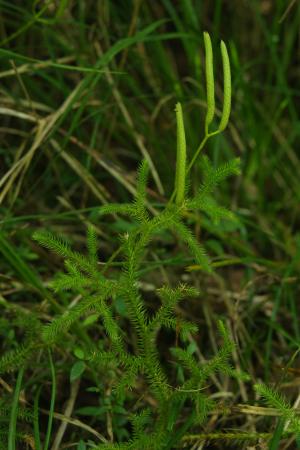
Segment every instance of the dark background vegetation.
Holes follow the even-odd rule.
[[[45,322],[76,300],[68,294],[56,296],[48,291],[47,284],[55,272],[63,269],[62,261],[38,247],[31,238],[33,231],[42,227],[65,235],[79,249],[83,249],[86,224],[95,223],[100,241],[99,261],[106,261],[119,244],[118,234],[126,232],[130,224],[122,218],[99,220],[96,213],[99,204],[129,201],[135,190],[135,174],[140,161],[145,156],[152,161],[149,197],[154,204],[166,203],[173,189],[176,147],[175,104],[180,100],[184,109],[189,158],[193,154],[202,137],[205,102],[203,31],[209,32],[213,41],[218,115],[222,104],[222,70],[219,43],[222,38],[228,47],[232,69],[233,95],[230,125],[222,135],[210,140],[205,149],[215,165],[237,155],[242,160],[242,176],[229,182],[216,194],[239,218],[239,225],[229,223],[213,224],[205,217],[190,218],[190,224],[214,261],[216,269],[214,276],[208,276],[196,267],[172,237],[166,235],[148,255],[149,265],[141,284],[152,307],[154,286],[180,279],[189,281],[201,290],[201,298],[184,305],[184,315],[196,320],[200,329],[199,336],[191,344],[201,360],[214,354],[217,340],[215,320],[224,317],[237,345],[234,361],[235,366],[248,372],[254,381],[273,383],[293,402],[297,400],[300,368],[296,352],[299,346],[300,167],[299,146],[300,5],[298,1],[189,0],[133,1],[70,0],[58,2],[0,1],[0,93],[1,101],[0,192],[1,212],[0,253],[1,313],[0,320],[1,352],[11,349],[30,332],[32,314],[38,314]],[[97,377],[87,369],[81,376],[81,382],[73,392],[69,381],[71,369],[78,360],[78,349],[84,346],[75,330],[54,354],[57,382],[56,413],[64,413],[65,403],[73,394],[74,402],[71,415],[107,437],[121,439],[129,433],[125,404],[107,414],[104,402],[114,402],[106,383],[100,395]],[[43,409],[48,409],[50,384],[48,356],[39,355],[25,375],[24,404],[32,404],[36,387],[44,383],[41,401]],[[225,418],[210,418],[206,432],[235,428],[254,431],[272,431],[277,421],[236,412]],[[211,392],[232,405],[257,402],[250,383],[231,383],[220,377],[210,386]],[[76,442],[97,439],[89,430],[69,424],[64,436],[65,448]],[[3,405],[9,406],[16,376],[14,372],[0,379]],[[104,336],[101,326],[87,324],[90,340]],[[31,449],[30,429],[23,420],[24,445]],[[166,335],[161,338],[165,358],[174,337]],[[192,174],[191,189],[199,187],[199,173],[196,167]],[[143,39],[142,30],[156,22],[157,26]],[[197,448],[223,448],[203,441]],[[295,442],[285,442],[281,448],[294,448]],[[61,424],[55,420],[53,436]]]

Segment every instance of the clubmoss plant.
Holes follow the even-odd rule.
[[[207,113],[205,121],[205,136],[187,168],[186,143],[182,108],[179,102],[176,107],[177,131],[177,156],[174,194],[166,206],[154,215],[149,214],[146,198],[149,167],[146,161],[141,162],[137,178],[137,193],[132,203],[124,204],[109,204],[99,208],[99,221],[107,214],[129,215],[133,225],[120,239],[120,253],[122,257],[122,272],[112,275],[106,275],[106,266],[100,270],[98,262],[98,247],[96,233],[92,226],[87,229],[87,256],[74,251],[64,239],[46,231],[37,231],[33,238],[42,245],[65,259],[65,273],[57,276],[50,284],[54,291],[71,290],[80,294],[80,301],[46,325],[38,324],[34,332],[21,347],[5,355],[0,360],[0,372],[23,366],[25,361],[33,356],[38,349],[46,349],[55,345],[59,346],[64,338],[87,312],[93,311],[102,322],[110,346],[96,345],[85,357],[85,363],[96,370],[107,369],[121,373],[113,387],[119,397],[125,397],[129,389],[134,389],[139,379],[144,379],[149,392],[154,399],[156,406],[150,409],[144,406],[131,414],[132,434],[128,442],[116,444],[110,443],[99,445],[100,449],[171,449],[180,444],[181,439],[191,427],[203,424],[214,403],[204,391],[209,378],[214,372],[222,372],[231,376],[243,376],[232,369],[230,359],[234,346],[223,323],[219,320],[218,327],[223,344],[213,358],[204,364],[200,364],[188,350],[186,343],[188,335],[197,332],[197,325],[178,316],[175,305],[190,297],[196,298],[199,294],[194,287],[181,284],[174,286],[163,285],[156,290],[160,302],[154,314],[149,314],[146,301],[139,288],[141,265],[151,244],[159,234],[167,230],[176,235],[181,243],[185,244],[195,261],[206,272],[212,272],[211,263],[203,245],[199,243],[185,222],[186,212],[202,210],[215,220],[232,218],[232,213],[215,202],[211,196],[215,188],[228,177],[240,173],[240,162],[238,158],[214,168],[207,157],[202,157],[201,164],[203,177],[196,195],[190,196],[187,187],[188,173],[208,138],[224,130],[229,120],[231,92],[229,60],[225,44],[221,42],[221,48],[224,71],[224,101],[222,117],[217,131],[208,131],[214,116],[214,88],[212,50],[209,34],[205,33],[207,96]],[[170,352],[173,362],[181,366],[184,376],[180,382],[176,382],[171,364],[163,364],[160,357],[160,348],[157,337],[162,327],[171,330],[180,337]],[[113,305],[117,298],[124,299],[130,325],[124,323],[116,313]],[[128,346],[126,335],[129,326],[136,338],[137,346],[134,350]],[[186,416],[186,405],[192,402],[193,406]],[[50,440],[47,432],[47,446]]]
[[[215,99],[213,58],[213,54],[211,40],[208,33],[204,32],[205,55],[206,69],[206,89],[207,109],[205,121],[205,132],[204,136],[188,166],[188,172],[190,171],[209,138],[218,134],[225,130],[228,124],[231,108],[231,74],[229,57],[225,43],[222,40],[220,45],[223,69],[223,106],[221,120],[217,129],[213,131],[209,131],[209,127],[214,119],[215,111]]]
[[[291,434],[295,435],[298,442],[300,442],[300,421],[299,414],[295,410],[277,390],[270,387],[262,383],[254,384],[254,388],[258,394],[262,397],[266,404],[272,408],[276,408],[280,414],[280,421],[275,432],[271,441],[271,449],[276,448],[272,444],[275,440],[275,439],[279,442],[283,434]]]

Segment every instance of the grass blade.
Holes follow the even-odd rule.
[[[34,401],[34,424],[33,422],[34,428],[34,441],[36,450],[41,450],[40,432],[39,429],[39,399],[41,390],[41,386],[40,386],[36,394]]]
[[[8,441],[8,450],[15,450],[16,448],[16,429],[17,423],[18,407],[19,399],[24,371],[24,365],[19,371],[16,384],[11,411],[9,426]]]
[[[55,370],[50,350],[49,351],[49,359],[51,371],[52,384],[51,397],[50,405],[48,422],[46,435],[44,447],[44,450],[48,450],[50,441],[53,422],[54,410],[56,394],[56,383]]]

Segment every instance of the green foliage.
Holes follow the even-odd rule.
[[[269,406],[277,409],[288,426],[288,430],[296,435],[299,440],[300,434],[300,420],[297,413],[290,405],[282,395],[276,390],[264,384],[261,383],[254,385],[255,390],[261,395],[267,404]]]
[[[13,401],[11,411],[9,426],[8,439],[8,450],[15,450],[16,446],[15,447],[16,441],[16,435],[17,415],[18,407],[20,391],[21,390],[22,380],[24,372],[24,365],[19,371],[15,389]]]
[[[177,133],[177,147],[176,166],[175,185],[176,197],[176,201],[177,205],[181,205],[184,200],[184,196],[185,192],[186,184],[185,178],[186,174],[186,142],[184,124],[183,118],[182,107],[180,103],[177,103],[175,111],[176,111]]]
[[[218,131],[221,132],[225,129],[228,123],[231,109],[231,72],[229,58],[227,50],[225,43],[221,40],[221,49],[223,68],[224,88],[223,109],[222,114],[221,121],[219,125]]]
[[[211,360],[201,365],[183,344],[191,334],[197,332],[197,326],[181,317],[176,313],[176,305],[185,298],[198,296],[197,290],[183,284],[173,287],[166,285],[157,290],[161,303],[154,315],[150,316],[145,301],[138,287],[141,266],[150,245],[160,233],[167,231],[174,232],[179,243],[186,246],[194,260],[207,272],[212,273],[210,260],[203,245],[199,242],[185,222],[187,212],[201,210],[218,220],[222,218],[232,218],[233,214],[216,204],[210,196],[217,185],[230,175],[239,173],[239,160],[234,160],[214,169],[207,157],[202,158],[203,182],[195,196],[190,197],[187,189],[186,146],[182,109],[179,102],[176,107],[177,131],[177,154],[175,184],[176,200],[173,204],[172,200],[160,211],[150,215],[147,203],[147,183],[149,172],[149,163],[144,159],[138,171],[135,198],[131,204],[109,204],[99,208],[98,217],[108,214],[126,214],[134,221],[134,226],[121,237],[122,272],[107,276],[99,269],[97,235],[95,226],[89,225],[87,232],[87,254],[74,251],[64,237],[58,237],[47,231],[36,231],[32,237],[43,246],[64,259],[66,272],[56,276],[50,285],[54,292],[73,291],[79,294],[79,300],[75,305],[71,305],[48,324],[38,326],[39,348],[46,348],[59,344],[72,327],[78,327],[81,318],[92,311],[98,314],[110,346],[108,350],[95,348],[79,365],[74,365],[70,376],[75,380],[79,366],[81,376],[87,364],[96,367],[109,368],[114,372],[120,369],[123,375],[116,380],[113,387],[118,398],[123,398],[127,390],[134,388],[139,379],[143,378],[158,406],[154,410],[142,409],[132,417],[133,433],[127,444],[108,444],[99,448],[166,449],[171,448],[175,437],[179,443],[184,432],[195,424],[203,423],[214,404],[204,392],[207,379],[215,372],[233,373],[228,360],[234,348],[223,324],[219,323],[219,330],[223,340],[223,345]],[[169,374],[170,368],[161,362],[159,352],[158,333],[163,327],[173,331],[180,340],[171,351],[176,362],[185,372],[184,381],[177,387]],[[131,329],[137,343],[134,355],[128,347],[123,322],[116,315],[113,306],[116,296],[124,299]],[[28,355],[34,353],[34,338],[25,347],[3,356],[0,360],[0,367],[4,368],[22,366]],[[208,96],[208,111],[206,121],[206,129],[213,118],[214,110],[214,79],[209,79],[207,84]],[[205,33],[207,76],[212,77],[212,58],[210,38]],[[183,417],[186,402],[194,402],[194,412],[183,426],[179,425]],[[225,75],[227,85],[224,102],[223,126],[228,118],[229,113],[228,106],[228,66]],[[51,410],[53,415],[55,384],[54,366],[50,357],[52,372],[52,383]],[[49,445],[52,417],[50,415],[48,425],[45,446]],[[222,46],[223,61],[225,70],[227,54]],[[37,423],[35,419],[35,435],[39,435]]]
[[[203,266],[204,270],[210,272],[211,270],[210,262],[207,256],[205,251],[202,246],[200,246],[196,239],[188,228],[180,221],[175,221],[172,227],[180,237],[186,244],[190,250],[195,260],[199,265]]]
[[[87,274],[92,274],[96,273],[95,261],[91,258],[87,258],[79,253],[72,251],[68,243],[61,237],[55,236],[48,232],[42,231],[37,231],[32,237],[42,245],[51,250],[60,256],[64,258],[69,262],[75,267],[81,271]],[[88,237],[88,244],[90,240],[90,237]]]
[[[225,43],[222,40],[220,45],[222,58],[224,86],[223,89],[223,106],[221,120],[218,128],[213,131],[209,131],[209,126],[213,121],[215,113],[215,87],[213,61],[213,52],[211,40],[208,33],[204,31],[205,56],[206,90],[207,109],[205,123],[204,137],[198,147],[190,163],[189,163],[187,171],[190,171],[207,141],[211,137],[219,134],[226,128],[229,120],[231,109],[231,73],[229,57]]]
[[[128,212],[132,210],[133,217],[142,222],[147,222],[149,218],[147,213],[146,204],[146,194],[147,184],[149,173],[149,167],[146,160],[143,161],[138,171],[137,182],[136,198],[132,209],[128,208]]]
[[[245,448],[271,438],[270,449],[294,445],[287,409],[278,419],[251,420],[251,412],[278,415],[278,409],[236,405],[247,398],[250,386],[243,384],[242,376],[230,367],[226,343],[216,336],[215,317],[224,314],[240,347],[232,349],[236,366],[246,367],[256,377],[276,378],[286,355],[298,349],[300,335],[297,299],[299,265],[298,238],[299,180],[297,86],[297,45],[300,10],[295,2],[214,2],[194,0],[151,2],[134,1],[129,9],[127,2],[59,1],[0,1],[2,23],[1,113],[3,117],[0,250],[1,256],[1,363],[0,448],[7,449],[13,399],[17,399],[16,376],[26,366],[11,435],[16,447],[41,449],[65,430],[63,441],[56,446],[87,450],[109,440],[108,448],[226,448]],[[31,226],[60,230],[68,239],[61,238],[73,255],[54,257],[31,240]],[[239,153],[243,159],[243,180],[223,182],[219,165]],[[51,396],[56,396],[55,413],[65,413],[69,396],[76,401],[70,422],[55,415],[52,431],[47,430]],[[166,393],[149,377],[145,353],[160,364],[159,381],[168,388]],[[220,38],[226,39],[233,69],[233,123],[226,134],[211,140],[228,125],[231,102],[231,79],[227,50]],[[182,102],[177,120],[177,159],[175,183],[171,167],[176,151],[173,104]],[[194,366],[211,374],[203,386],[195,385]],[[57,390],[51,378],[47,351],[50,346],[57,375]],[[83,403],[90,416],[82,420],[85,430],[76,419]],[[138,336],[148,330],[156,353]],[[203,25],[214,32],[213,38],[204,32],[203,59],[201,50]],[[82,223],[88,223],[86,251],[82,239]],[[239,211],[239,223],[233,214],[222,205],[232,205]],[[156,426],[158,417],[167,417],[165,429]],[[132,168],[144,156],[135,181]],[[292,377],[294,368],[289,364],[283,377]],[[159,403],[158,397],[168,397],[175,389],[178,395]],[[175,193],[167,208],[168,194],[175,184]],[[199,285],[200,294],[182,282]],[[205,150],[213,164],[198,155]],[[221,360],[219,374],[214,370]]]
[[[8,372],[14,370],[18,367],[20,367],[24,364],[31,352],[32,348],[32,347],[29,343],[28,345],[20,344],[16,349],[8,351],[1,357],[0,362],[0,372],[3,373]]]
[[[101,319],[107,336],[111,343],[110,351],[95,352],[86,360],[104,367],[120,368],[123,374],[115,384],[114,389],[118,396],[122,397],[128,388],[133,388],[140,377],[145,377],[148,386],[157,403],[156,411],[142,411],[133,420],[133,429],[132,440],[125,444],[100,446],[100,448],[169,448],[170,434],[176,428],[186,402],[191,400],[195,406],[195,413],[190,419],[190,427],[195,423],[203,423],[213,404],[204,392],[206,382],[212,374],[219,371],[231,375],[233,371],[229,363],[233,347],[223,324],[219,323],[219,330],[224,343],[214,357],[204,365],[200,365],[184,346],[176,346],[171,351],[177,363],[186,369],[185,381],[179,386],[174,386],[160,360],[157,338],[158,331],[164,327],[179,333],[183,343],[191,333],[197,332],[197,326],[176,315],[176,305],[184,299],[190,297],[195,298],[199,294],[195,288],[181,284],[175,287],[163,286],[156,291],[162,303],[154,315],[150,317],[138,286],[140,268],[150,243],[164,230],[174,231],[180,241],[186,245],[196,262],[202,266],[204,270],[211,272],[211,265],[205,251],[184,221],[187,209],[196,210],[199,204],[203,208],[214,187],[228,176],[238,172],[238,160],[214,170],[206,158],[202,186],[196,196],[181,203],[167,205],[165,209],[151,217],[146,209],[146,182],[148,174],[148,166],[146,162],[141,165],[138,176],[137,193],[132,205],[121,205],[105,206],[99,210],[100,215],[111,213],[125,213],[139,222],[121,238],[121,253],[123,254],[122,271],[119,278],[109,278],[102,275],[97,266],[97,241],[94,229],[89,227],[87,237],[88,256],[82,255],[72,250],[64,239],[58,238],[49,233],[35,233],[34,238],[43,245],[66,259],[66,274],[61,274],[50,284],[55,291],[71,289],[80,293],[82,297],[78,304],[42,328],[42,341],[48,345],[54,344],[88,311],[96,311]],[[124,298],[129,319],[137,340],[137,352],[133,355],[128,350],[122,325],[109,304],[117,296]],[[223,217],[228,215],[220,213],[220,208],[211,201],[209,213]],[[178,437],[183,433],[177,428]]]
[[[215,111],[215,87],[213,67],[213,53],[211,41],[210,36],[207,32],[204,32],[205,56],[206,83],[207,103],[207,111],[206,115],[205,124],[206,134],[208,134],[208,128],[214,117]]]

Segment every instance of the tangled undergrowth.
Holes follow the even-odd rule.
[[[0,132],[5,136],[4,173],[0,183],[3,218],[1,222],[0,251],[3,256],[0,379],[0,443],[4,449],[98,449],[249,448],[289,449],[300,447],[297,387],[299,336],[297,293],[300,249],[296,215],[299,183],[291,170],[300,166],[292,145],[297,135],[284,136],[298,120],[292,93],[280,67],[288,65],[287,55],[280,62],[258,3],[253,2],[252,13],[266,35],[278,71],[277,90],[267,100],[276,117],[271,119],[262,100],[252,95],[234,41],[230,36],[229,58],[226,44],[221,40],[220,53],[215,52],[222,2],[217,1],[211,36],[205,31],[203,44],[197,1],[179,1],[182,18],[169,1],[162,1],[161,9],[133,0],[127,37],[121,36],[127,10],[104,1],[88,9],[89,2],[65,2],[33,2],[31,10],[2,1],[0,8],[5,18],[1,54],[4,60],[1,114],[7,119]],[[284,48],[288,51],[295,39],[296,26],[289,26]],[[284,23],[289,12],[277,1],[278,24]],[[30,35],[44,43],[40,50],[31,50]],[[281,146],[275,156],[267,151],[274,139]],[[96,8],[100,29],[93,28],[92,8]],[[290,112],[280,128],[277,122],[286,109]],[[185,58],[191,71],[185,73],[179,58]],[[233,95],[237,102],[228,125]],[[177,126],[177,153],[174,144],[174,121]],[[245,152],[242,135],[251,150]],[[28,39],[26,53],[21,39]],[[280,99],[280,88],[285,92],[285,100]],[[79,44],[72,49],[67,40]],[[108,27],[114,17],[116,28]],[[172,119],[176,101],[176,122]],[[272,66],[268,75],[272,86]],[[18,52],[11,46],[18,42]]]

